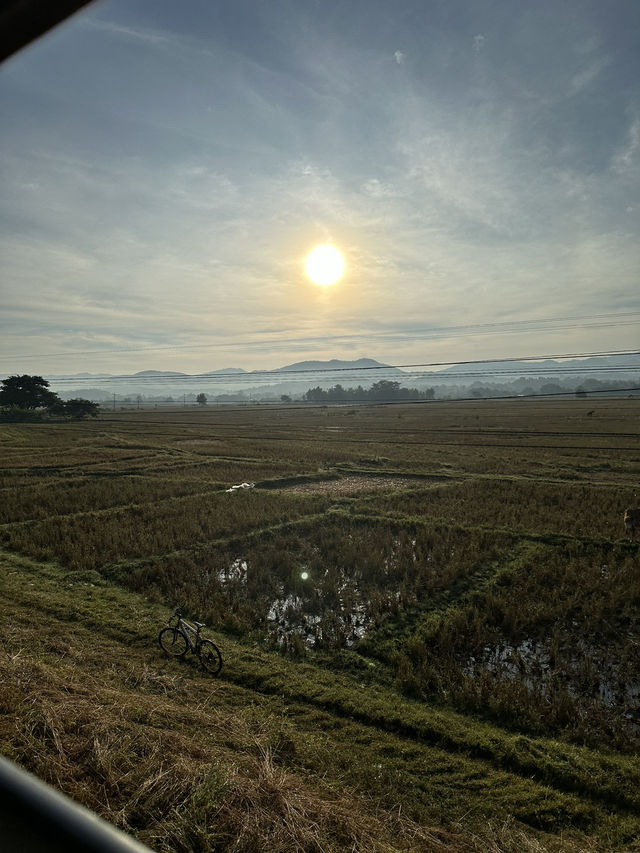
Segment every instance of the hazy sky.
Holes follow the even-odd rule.
[[[373,357],[391,364],[608,350],[640,347],[640,3],[635,0],[274,0],[103,0],[11,59],[0,72],[2,167],[0,372],[135,371],[150,368],[197,372],[230,366],[269,368],[308,358]],[[326,241],[342,249],[348,270],[340,283],[323,290],[304,277],[304,258],[315,245]]]

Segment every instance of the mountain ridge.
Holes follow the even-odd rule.
[[[171,378],[212,378],[218,376],[244,376],[311,371],[370,370],[384,370],[396,372],[401,375],[409,375],[407,370],[365,356],[355,360],[330,359],[326,360],[309,360],[293,363],[276,368],[261,368],[249,371],[240,367],[228,367],[192,374],[176,371],[148,369],[131,374],[82,373],[61,375],[51,374],[46,376],[47,380],[59,381],[92,378],[96,379]],[[637,353],[630,354],[567,359],[513,360],[504,359],[451,363],[438,369],[427,369],[433,365],[425,364],[425,370],[411,370],[411,376],[419,373],[429,377],[441,377],[451,373],[510,372],[521,370],[532,371],[538,368],[543,374],[545,369],[553,369],[556,373],[564,368],[573,374],[583,368],[588,371],[617,369],[621,367],[640,368],[640,359]],[[630,363],[633,358],[636,363]]]

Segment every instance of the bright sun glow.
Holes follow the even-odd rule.
[[[323,286],[331,285],[338,281],[343,275],[345,267],[344,259],[341,253],[331,245],[318,245],[308,256],[306,262],[306,272],[310,279],[316,284]]]

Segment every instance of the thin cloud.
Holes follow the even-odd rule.
[[[625,144],[614,156],[612,165],[614,171],[620,175],[623,175],[631,170],[638,163],[638,152],[640,149],[640,117],[636,117],[632,123],[627,134],[627,140]]]
[[[172,40],[166,34],[147,28],[142,28],[126,26],[91,16],[81,17],[81,25],[107,34],[142,42],[155,47],[166,47]]]
[[[581,71],[572,76],[568,89],[568,96],[573,97],[582,92],[595,80],[596,80],[603,71],[610,63],[609,57],[601,57]]]

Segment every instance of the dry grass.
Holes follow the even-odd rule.
[[[399,805],[407,793],[404,779],[397,777],[397,790],[380,787],[374,772],[366,785],[356,785],[347,764],[355,761],[355,773],[365,775],[370,730],[353,723],[344,743],[322,734],[322,750],[314,743],[313,716],[298,733],[293,721],[282,727],[291,711],[281,699],[265,697],[224,680],[205,678],[196,668],[166,660],[151,644],[156,617],[142,600],[103,583],[76,582],[69,590],[60,582],[60,571],[4,558],[3,604],[13,616],[0,633],[0,748],[4,754],[162,853],[201,851],[205,853],[253,853],[258,851],[344,853],[463,853],[534,851],[605,851],[606,844],[585,838],[537,835],[522,825],[503,820],[490,823],[460,817],[457,827],[448,818],[446,804],[439,821],[422,819]],[[461,784],[477,784],[483,771],[456,758]],[[404,745],[400,739],[379,744],[400,759]],[[375,767],[380,755],[372,748],[367,762]],[[131,623],[128,642],[121,640]],[[296,734],[295,747],[287,738]],[[95,627],[87,627],[88,614]]]
[[[328,480],[296,484],[284,487],[286,491],[306,494],[311,493],[323,493],[332,495],[355,494],[362,492],[388,491],[415,486],[415,481],[405,478],[380,475],[370,476],[343,476]]]
[[[319,496],[296,496],[253,490],[234,495],[222,493],[199,494],[132,505],[110,511],[90,512],[68,516],[54,516],[31,523],[6,525],[0,529],[0,541],[13,550],[42,559],[58,560],[73,569],[92,569],[127,558],[159,554],[201,543],[306,515],[311,515],[326,507],[327,500]]]
[[[189,686],[182,678],[147,667],[139,677],[127,662],[117,677],[112,670],[103,687],[84,677],[81,655],[56,643],[67,663],[53,667],[33,659],[25,647],[33,644],[23,631],[21,648],[16,649],[15,640],[0,651],[0,705],[3,721],[0,731],[3,753],[124,830],[132,832],[155,849],[169,853],[189,853],[194,850],[251,853],[268,850],[274,853],[352,851],[390,853],[397,851],[455,851],[484,849],[467,832],[426,828],[397,812],[384,811],[374,800],[284,768],[269,742],[270,734],[246,723],[242,715],[231,715],[218,708],[219,702],[211,699],[195,706],[189,705]],[[85,662],[91,669],[108,650],[103,640]],[[184,707],[180,703],[180,695],[188,699]]]

